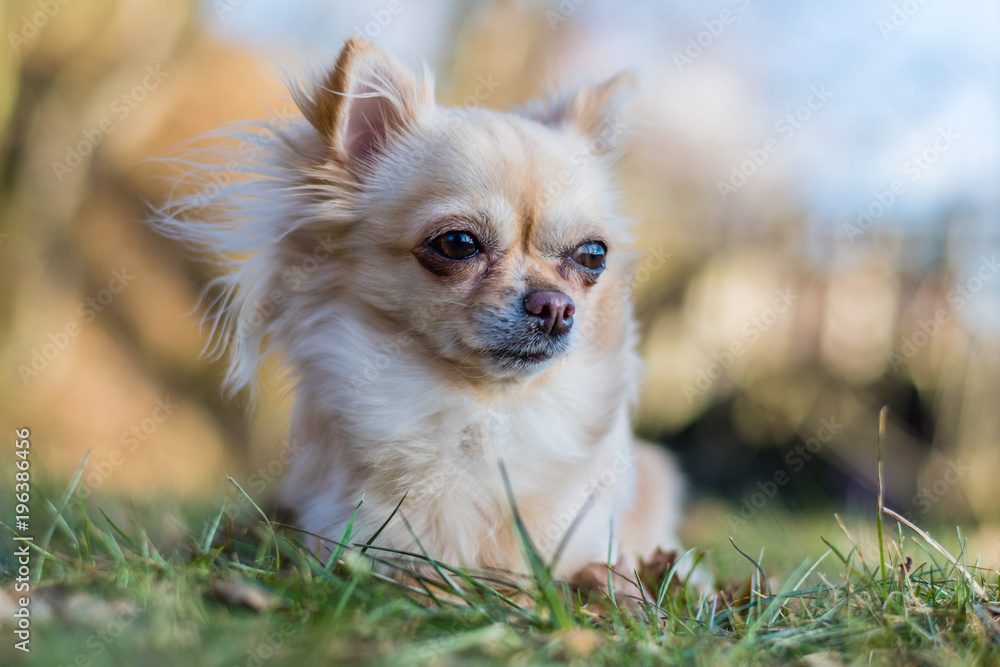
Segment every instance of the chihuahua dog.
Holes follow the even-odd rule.
[[[637,558],[676,546],[674,531],[680,512],[680,477],[664,451],[635,440],[629,425],[641,372],[630,300],[629,224],[619,210],[612,174],[625,130],[620,114],[633,77],[624,72],[599,85],[578,87],[511,112],[437,106],[429,74],[418,77],[370,42],[354,37],[345,44],[333,68],[310,89],[292,92],[303,116],[267,142],[250,132],[236,150],[247,158],[216,167],[203,164],[188,173],[189,180],[226,183],[169,205],[159,218],[163,231],[207,251],[223,269],[213,315],[215,339],[229,352],[229,384],[236,389],[253,384],[262,357],[277,351],[291,378],[294,403],[289,470],[278,499],[320,546],[343,540],[382,547],[473,567],[525,572],[525,538],[567,578],[595,563]]]

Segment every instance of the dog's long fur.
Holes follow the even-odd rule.
[[[429,75],[420,80],[366,40],[352,38],[345,46],[334,68],[311,91],[296,95],[303,117],[275,135],[237,135],[230,161],[184,155],[185,181],[206,186],[160,211],[159,226],[166,233],[207,251],[226,271],[214,284],[213,325],[218,352],[228,350],[230,387],[252,386],[262,355],[277,350],[294,379],[293,455],[280,497],[306,531],[337,540],[363,497],[353,526],[365,542],[406,495],[399,514],[381,532],[376,544],[419,553],[415,535],[430,555],[451,563],[523,571],[523,552],[512,522],[511,502],[500,473],[502,465],[531,540],[548,559],[573,525],[556,571],[565,575],[619,552],[632,559],[673,545],[681,482],[665,453],[634,441],[629,424],[640,372],[629,294],[628,224],[618,210],[611,174],[621,137],[621,107],[632,79],[625,73],[595,87],[581,87],[509,114],[477,108],[444,109],[435,104]],[[552,357],[530,363],[497,357],[497,348],[532,351],[548,345],[522,324],[524,294],[533,289],[567,293],[576,305],[572,328]],[[483,240],[483,253],[472,263],[443,262],[426,249],[426,239],[457,225]],[[569,263],[565,253],[591,237],[608,245],[607,267],[597,279]]]

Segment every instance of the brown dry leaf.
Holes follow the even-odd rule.
[[[603,638],[599,632],[584,628],[573,628],[558,632],[554,636],[568,659],[589,659],[594,652],[600,648],[603,643]]]
[[[996,605],[988,604],[984,605],[976,604],[974,607],[977,615],[982,623],[987,629],[992,631],[992,638],[1000,644],[1000,605]]]
[[[589,564],[577,572],[570,580],[570,585],[578,590],[591,592],[590,602],[606,602],[610,605],[610,597],[608,589],[608,578],[609,566],[605,563],[595,562]],[[637,612],[641,610],[641,602],[644,598],[642,592],[636,582],[622,575],[620,568],[610,568],[615,600],[620,608]],[[598,604],[594,609],[600,614],[602,605]],[[604,611],[610,612],[610,607],[605,607]]]
[[[658,548],[649,558],[640,560],[638,575],[641,582],[647,593],[654,595],[658,593],[662,580],[675,564],[679,556],[675,549],[665,553],[662,549]],[[680,581],[676,578],[671,583],[671,587],[680,586]]]
[[[245,581],[233,580],[221,580],[213,583],[213,593],[224,603],[230,605],[242,605],[254,611],[259,612],[274,608],[279,606],[279,600],[274,594],[258,586]]]
[[[717,593],[713,599],[718,605],[720,611],[724,610],[733,610],[749,604],[752,599],[752,577],[748,576],[740,581],[730,581],[716,589]],[[736,611],[731,618],[719,626],[727,628],[732,627],[732,620],[746,620],[748,610]]]
[[[839,667],[844,664],[834,654],[827,652],[821,652],[805,656],[803,659],[804,664],[808,667]]]
[[[54,616],[66,622],[97,628],[104,626],[116,620],[120,621],[138,616],[142,610],[135,602],[124,599],[106,599],[86,592],[74,590],[63,584],[41,586],[32,590],[29,596],[30,602],[31,618],[38,621],[47,621]],[[8,591],[11,603],[15,605],[20,596],[12,591]],[[4,607],[4,594],[0,590],[0,612]]]
[[[74,592],[60,602],[59,609],[60,615],[67,620],[95,626],[102,626],[122,616],[135,616],[140,611],[134,603],[124,600],[106,600],[86,593]]]
[[[404,585],[419,591],[425,591],[428,587],[433,594],[433,598],[429,595],[416,595],[411,598],[430,609],[439,606],[434,598],[446,600],[462,605],[466,604],[466,600],[457,594],[444,582],[421,574],[419,579],[411,574],[404,572],[395,572],[391,577]]]

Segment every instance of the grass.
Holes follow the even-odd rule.
[[[959,533],[956,552],[889,519],[887,540],[871,551],[836,517],[822,519],[827,537],[815,541],[814,554],[796,567],[781,564],[776,571],[763,556],[739,545],[761,537],[757,530],[715,550],[716,582],[699,588],[668,562],[639,571],[640,599],[619,588],[611,594],[558,582],[524,536],[527,578],[459,569],[418,554],[411,555],[422,567],[404,578],[390,577],[372,568],[372,562],[391,563],[397,555],[375,547],[335,548],[332,557],[322,561],[299,544],[300,534],[274,525],[240,491],[220,506],[162,524],[163,509],[110,506],[107,513],[85,501],[73,484],[58,499],[44,500],[49,522],[37,534],[33,555],[32,654],[12,650],[14,641],[4,612],[0,664],[71,665],[158,665],[467,664],[801,664],[1000,664],[1000,642],[998,573],[967,563]],[[14,561],[5,552],[0,583],[9,591]],[[782,551],[782,541],[771,538],[770,551]],[[683,555],[688,563],[701,556],[693,551]]]

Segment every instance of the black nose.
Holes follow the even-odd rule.
[[[558,336],[564,334],[572,328],[575,306],[573,300],[565,293],[557,291],[536,291],[527,295],[524,301],[525,310],[537,323],[540,329],[545,333],[552,336]]]

